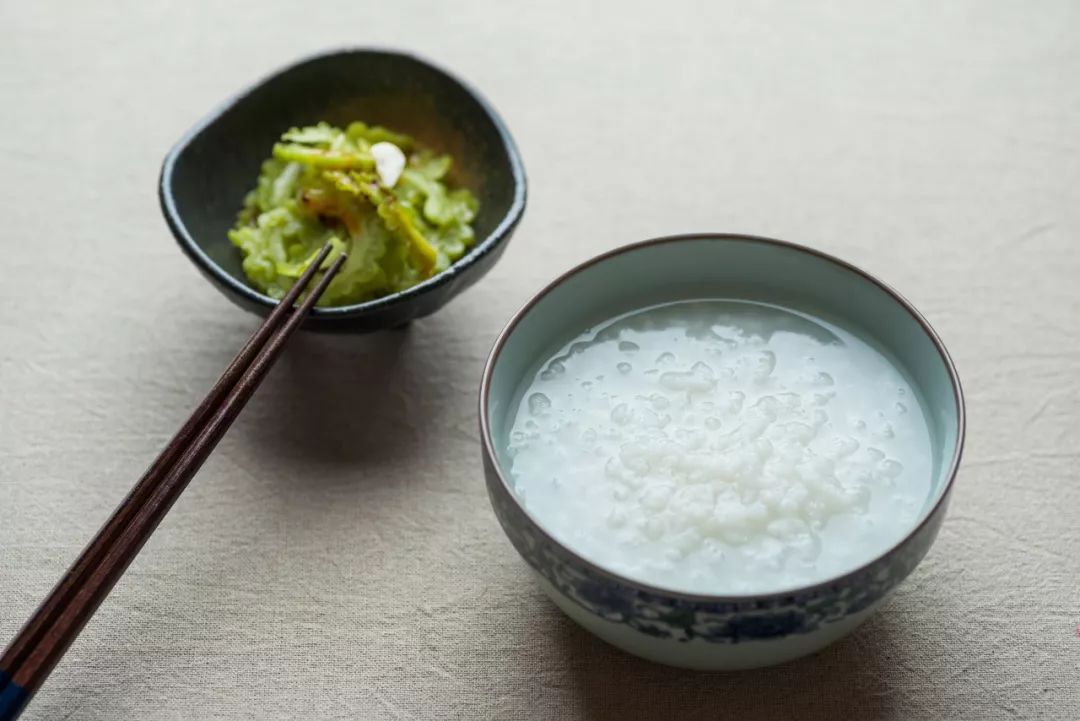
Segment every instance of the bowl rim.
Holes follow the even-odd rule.
[[[510,206],[494,229],[445,270],[407,289],[367,301],[350,305],[312,308],[311,318],[328,320],[352,318],[406,303],[433,289],[451,282],[458,275],[509,237],[523,216],[527,199],[527,181],[520,153],[504,122],[492,104],[473,86],[441,66],[411,51],[373,46],[341,46],[306,55],[259,78],[214,107],[185,132],[166,154],[159,173],[158,186],[159,203],[167,224],[174,237],[189,258],[223,287],[247,300],[272,310],[279,302],[248,285],[224,270],[200,247],[188,230],[176,205],[171,186],[176,163],[192,142],[225,114],[266,84],[297,68],[336,57],[358,54],[372,54],[400,58],[433,70],[451,84],[455,84],[477,103],[491,121],[508,158],[514,188]]]
[[[705,232],[663,236],[627,244],[597,255],[562,273],[536,293],[513,315],[499,334],[488,356],[482,375],[479,399],[479,416],[483,451],[498,478],[504,492],[547,542],[559,548],[576,562],[595,574],[617,583],[656,595],[692,603],[738,603],[750,601],[781,601],[794,595],[819,592],[847,583],[883,561],[922,532],[949,497],[961,462],[966,433],[966,413],[962,387],[953,361],[941,339],[923,315],[901,294],[873,275],[850,263],[828,253],[792,242],[761,236],[737,233]],[[942,489],[933,505],[913,527],[884,551],[851,570],[810,584],[759,593],[729,594],[704,594],[687,592],[652,584],[625,576],[605,568],[588,559],[557,539],[520,503],[504,474],[495,452],[488,409],[494,368],[505,346],[519,324],[539,302],[573,276],[617,256],[654,246],[701,240],[710,241],[738,241],[767,245],[809,255],[851,272],[881,289],[913,318],[930,340],[943,362],[953,391],[957,424],[957,438]]]

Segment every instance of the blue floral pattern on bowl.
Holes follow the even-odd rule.
[[[506,534],[525,561],[567,599],[607,621],[625,625],[647,636],[685,642],[697,639],[712,643],[731,644],[749,640],[764,640],[814,632],[826,624],[836,622],[871,607],[905,579],[925,555],[936,536],[948,505],[945,498],[919,529],[898,546],[868,566],[832,582],[793,593],[750,598],[714,599],[632,585],[604,572],[552,540],[526,515],[489,462],[485,463],[487,485],[493,508]]]

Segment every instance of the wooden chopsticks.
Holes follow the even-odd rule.
[[[299,307],[293,307],[332,251],[328,243],[235,357],[212,389],[141,477],[139,481],[0,657],[0,721],[14,721],[21,713],[214,448],[245,405],[276,360],[286,340],[296,331],[345,261],[344,253],[337,257]]]

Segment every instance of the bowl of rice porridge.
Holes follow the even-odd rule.
[[[851,631],[871,614],[927,553],[944,517],[964,440],[964,404],[957,373],[940,339],[910,303],[872,276],[836,258],[790,243],[745,235],[703,234],[661,238],[627,246],[586,262],[550,284],[513,317],[492,350],[482,378],[480,409],[486,480],[496,517],[548,596],[574,621],[624,651],[665,664],[700,669],[743,669],[775,664],[814,652]]]

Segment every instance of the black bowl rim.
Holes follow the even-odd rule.
[[[496,339],[483,370],[479,400],[479,414],[483,451],[499,479],[503,491],[547,542],[560,549],[576,563],[586,568],[592,573],[627,587],[635,588],[657,596],[677,599],[690,603],[737,603],[749,601],[781,602],[795,595],[824,593],[830,589],[848,584],[895,553],[923,531],[949,497],[960,465],[966,434],[966,413],[962,387],[954,364],[943,342],[923,315],[903,296],[873,275],[850,263],[828,253],[791,242],[760,236],[736,233],[708,232],[681,234],[659,237],[624,245],[596,256],[559,275],[529,300],[514,314]],[[495,453],[488,410],[493,371],[504,346],[521,321],[540,301],[570,278],[587,269],[619,255],[654,246],[699,240],[716,241],[737,241],[763,244],[813,256],[854,273],[883,291],[908,312],[928,336],[945,366],[953,392],[957,417],[957,440],[943,487],[935,503],[912,529],[883,552],[852,570],[811,584],[762,593],[719,595],[689,593],[647,583],[613,572],[585,558],[552,536],[518,500],[505,476]]]
[[[224,270],[205,253],[188,231],[176,206],[170,186],[176,162],[192,141],[227,112],[258,89],[280,76],[302,66],[335,57],[356,54],[376,54],[401,58],[429,68],[460,88],[478,104],[491,120],[509,160],[514,184],[514,192],[511,205],[499,223],[490,233],[444,271],[403,291],[353,305],[312,308],[311,317],[331,320],[353,318],[408,302],[440,286],[445,285],[509,237],[522,218],[527,201],[527,181],[521,156],[504,122],[489,101],[472,86],[442,67],[410,51],[370,46],[349,46],[325,50],[303,57],[264,76],[218,105],[203,117],[176,142],[164,159],[159,177],[159,202],[167,223],[175,239],[191,260],[224,287],[247,300],[271,309],[279,302],[245,284]]]

